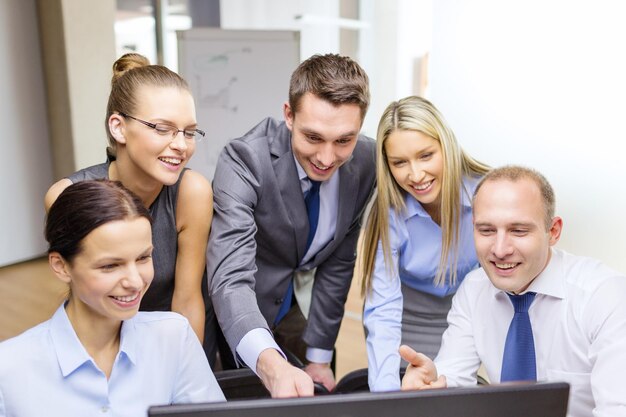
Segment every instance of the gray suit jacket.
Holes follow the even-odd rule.
[[[267,118],[242,137],[231,141],[220,154],[213,183],[214,199],[214,214],[207,252],[207,266],[210,292],[220,326],[233,352],[245,334],[256,328],[269,328],[267,323],[273,323],[289,284],[305,252],[309,224],[299,178],[291,147],[291,133],[283,122]],[[338,216],[334,238],[301,269],[307,270],[317,266],[307,326],[303,335],[304,342],[310,347],[331,350],[334,346],[344,311],[344,306],[352,277],[356,255],[355,251],[363,212],[375,186],[375,148],[373,140],[360,135],[351,159],[340,167]]]

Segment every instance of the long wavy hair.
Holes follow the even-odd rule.
[[[440,213],[442,236],[442,248],[437,273],[434,279],[434,285],[444,285],[447,276],[449,284],[455,285],[457,278],[456,273],[462,197],[461,192],[463,177],[481,177],[490,170],[488,166],[472,158],[461,149],[454,134],[437,108],[427,100],[416,96],[410,96],[391,103],[384,111],[378,126],[376,150],[377,191],[366,224],[360,247],[357,273],[362,283],[362,294],[367,294],[370,290],[378,243],[381,241],[386,268],[389,274],[397,274],[392,265],[389,235],[389,208],[393,208],[399,215],[406,209],[404,201],[405,193],[392,176],[385,152],[385,144],[388,137],[397,130],[408,130],[420,132],[440,142],[443,158],[443,174],[442,179]],[[450,254],[454,255],[452,267],[446,275],[448,261]]]

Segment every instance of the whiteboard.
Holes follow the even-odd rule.
[[[178,32],[179,73],[189,84],[195,99],[198,127],[206,132],[206,137],[196,144],[196,152],[187,166],[212,179],[220,151],[229,140],[243,135],[268,115],[282,120],[282,106],[287,99],[291,74],[300,63],[300,37],[298,31],[271,31],[227,30],[212,28],[202,28]]]

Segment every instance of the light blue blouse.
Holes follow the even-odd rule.
[[[197,337],[184,317],[173,312],[141,312],[122,323],[120,346],[109,380],[97,366],[79,340],[68,318],[62,304],[51,319],[19,335],[0,344],[0,416],[22,417],[37,416],[126,416],[131,417],[146,416],[148,406],[182,403],[224,401],[224,396],[216,381]]]
[[[454,293],[467,273],[479,266],[474,247],[471,204],[471,197],[479,179],[465,178],[461,195],[462,203],[456,285],[445,284],[437,287],[433,283],[438,268],[442,244],[442,235],[440,226],[436,224],[417,200],[407,193],[405,197],[406,210],[399,215],[391,208],[389,212],[389,233],[391,254],[393,265],[392,269],[397,275],[389,276],[389,268],[385,265],[382,246],[379,242],[372,281],[372,291],[366,296],[364,310],[364,322],[367,332],[367,341],[369,385],[372,391],[388,391],[400,389],[399,371],[400,359],[398,352],[401,339],[401,325],[403,305],[401,283],[416,290],[441,297]],[[452,262],[448,262],[448,267],[452,267]]]

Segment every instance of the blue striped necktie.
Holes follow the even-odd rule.
[[[508,331],[504,349],[501,374],[501,382],[512,381],[536,381],[536,361],[533,335],[528,310],[535,297],[536,293],[532,292],[528,292],[522,295],[515,295],[507,294],[513,304],[515,312]]]
[[[308,232],[306,248],[304,254],[306,255],[315,235],[319,219],[320,199],[319,193],[321,182],[308,179],[311,183],[311,187],[308,191],[305,198],[305,204],[307,211],[309,223],[309,232]],[[291,307],[293,297],[294,289],[293,279],[291,279],[286,293],[273,325],[277,325],[285,316]]]

